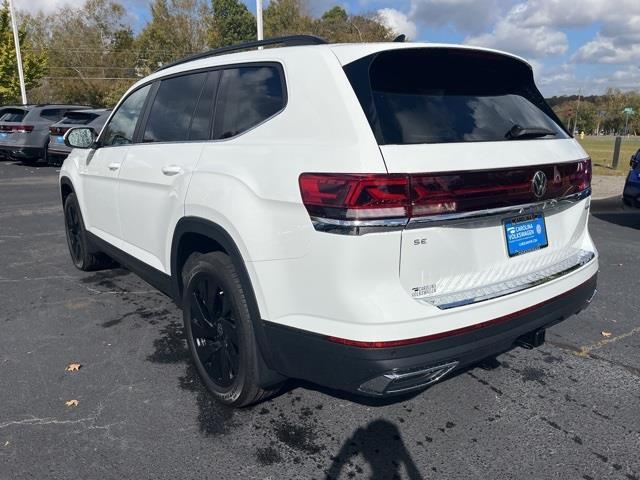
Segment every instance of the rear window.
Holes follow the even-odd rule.
[[[48,120],[54,121],[58,121],[63,118],[64,114],[66,113],[66,109],[55,108],[53,109],[43,109],[40,114],[41,117]]]
[[[86,125],[90,123],[100,115],[94,113],[78,112],[68,112],[61,122],[65,124],[80,125]]]
[[[557,118],[535,86],[530,68],[517,60],[493,53],[446,49],[405,49],[385,52],[364,58],[346,66],[345,71],[367,116],[379,144],[414,144],[501,141],[509,140],[509,132],[515,126],[525,129],[547,129],[551,134],[535,137],[541,139],[568,138]]]
[[[0,122],[22,122],[27,113],[27,111],[23,110],[8,110],[0,114]]]
[[[286,103],[286,96],[283,77],[281,73],[281,69],[275,66],[247,66],[236,68],[230,68],[223,71],[218,97],[214,122],[214,139],[224,139],[234,137],[252,128],[265,121],[283,109]]]

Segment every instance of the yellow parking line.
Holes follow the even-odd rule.
[[[592,351],[597,350],[609,344],[634,335],[640,332],[640,327],[636,327],[630,331],[621,335],[605,339],[602,340],[592,345],[580,347],[580,351],[575,354],[579,356],[586,357]]]

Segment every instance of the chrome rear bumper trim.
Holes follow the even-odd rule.
[[[412,218],[408,223],[407,228],[411,229],[435,226],[444,224],[465,223],[478,220],[483,220],[489,217],[517,215],[533,212],[548,212],[569,207],[591,196],[591,189],[589,188],[581,192],[573,194],[557,199],[553,199],[534,203],[469,212],[435,215],[423,217]]]
[[[533,212],[550,212],[567,208],[591,196],[591,189],[589,188],[579,193],[570,195],[557,199],[553,199],[534,203],[475,211],[450,214],[444,214],[413,218],[409,220],[404,218],[381,220],[339,220],[316,217],[311,218],[315,230],[319,231],[345,235],[362,235],[370,233],[377,233],[407,229],[423,228],[472,222],[485,220],[492,217],[516,215]]]
[[[498,283],[463,291],[418,298],[417,301],[435,306],[442,310],[473,304],[497,298],[511,294],[544,284],[570,273],[586,265],[595,259],[595,252],[580,250],[575,254],[560,262],[538,271],[527,274]]]

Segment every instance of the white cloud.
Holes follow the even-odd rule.
[[[512,4],[514,0],[411,0],[410,18],[416,22],[425,25],[438,27],[449,24],[464,33],[475,34],[487,29],[498,20],[499,13]]]
[[[614,6],[610,0],[584,0],[570,8],[565,0],[529,0],[515,5],[499,19],[491,32],[466,38],[466,42],[505,49],[536,58],[565,53],[568,46],[566,36],[561,29],[586,27],[597,23],[602,26],[595,38],[581,47],[573,57],[574,61],[588,63],[626,63],[640,58],[640,0],[617,0]]]
[[[563,32],[543,27],[531,28],[523,30],[521,26],[507,22],[501,22],[496,27],[493,32],[473,37],[469,37],[465,39],[464,43],[474,45],[503,50],[526,57],[538,58],[548,56],[563,54],[567,51],[568,45],[567,37]]]
[[[392,8],[386,8],[378,11],[378,16],[381,21],[397,35],[404,34],[410,39],[415,39],[417,36],[417,27],[415,23],[409,19],[407,14]]]
[[[576,53],[572,58],[573,61],[580,63],[624,64],[634,61],[640,61],[640,43],[633,43],[623,44],[617,39],[598,34],[593,40],[580,47]]]
[[[51,13],[64,6],[69,6],[75,8],[79,8],[83,6],[86,0],[14,0],[13,3],[15,9],[31,13],[35,13],[39,11],[46,13]]]

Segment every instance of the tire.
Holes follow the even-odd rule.
[[[252,320],[247,303],[247,299],[236,270],[229,256],[221,252],[214,252],[205,254],[195,253],[188,258],[183,269],[183,310],[184,330],[191,356],[197,370],[205,385],[215,399],[223,404],[234,407],[243,407],[262,401],[274,392],[278,388],[264,389],[258,385],[258,353],[254,333]]]
[[[106,268],[110,268],[114,266],[113,261],[107,256],[92,249],[88,241],[84,224],[78,202],[75,193],[70,193],[67,197],[64,204],[65,230],[70,255],[75,267],[83,271],[93,271]]]

